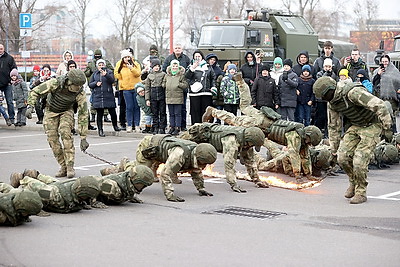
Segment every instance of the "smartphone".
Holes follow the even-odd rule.
[[[133,61],[130,59],[129,58],[128,63],[131,65],[133,65]]]
[[[384,67],[385,69],[384,64],[381,64],[379,65],[381,69],[384,69]]]

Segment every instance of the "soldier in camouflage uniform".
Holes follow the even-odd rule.
[[[361,83],[338,83],[330,77],[321,77],[316,82],[313,87],[314,94],[318,97],[329,102],[328,115],[328,125],[330,146],[332,155],[337,155],[338,163],[348,176],[350,185],[345,194],[345,198],[351,198],[350,204],[359,204],[367,201],[366,191],[368,183],[367,178],[368,166],[373,152],[379,140],[382,130],[390,130],[392,121],[390,114],[384,102],[380,99],[367,92]],[[342,125],[344,125],[344,135],[341,141]]]
[[[270,140],[266,140],[263,145],[268,149],[268,153],[273,158],[269,160],[258,155],[256,157],[257,162],[258,170],[275,172],[282,173],[289,175],[291,174],[293,169],[291,163],[290,157],[288,151],[284,149],[284,147]],[[319,177],[323,175],[322,171],[326,172],[331,168],[329,159],[331,154],[328,147],[324,145],[318,145],[318,146],[309,148],[309,150],[312,168],[312,176],[309,176],[309,179],[314,180],[313,176],[317,176]]]
[[[38,193],[42,200],[44,210],[60,213],[66,213],[78,211],[84,208],[88,208],[91,203],[96,199],[100,192],[99,182],[93,176],[86,176],[70,179],[65,181],[61,181],[50,176],[45,175],[35,171],[29,172],[29,176],[26,171],[23,173],[12,173],[10,179],[10,184],[14,187],[18,187]],[[106,207],[104,204],[102,205],[92,206],[100,208]]]
[[[280,144],[287,146],[292,167],[292,175],[300,182],[302,181],[301,172],[301,167],[303,167],[303,173],[306,177],[311,178],[312,171],[311,162],[308,149],[310,145],[318,145],[322,138],[322,133],[317,127],[313,126],[304,127],[304,124],[284,120],[280,120],[280,115],[270,108],[265,106],[258,110],[251,105],[251,100],[250,89],[243,79],[240,72],[233,77],[239,87],[240,97],[240,110],[247,116],[241,116],[237,117],[233,114],[222,110],[218,110],[212,107],[207,107],[206,111],[203,116],[203,122],[210,121],[214,117],[219,119],[230,125],[248,127],[259,127],[265,134],[267,138]]]
[[[179,137],[198,143],[208,143],[214,146],[217,152],[223,153],[226,179],[227,182],[233,191],[240,193],[247,192],[238,186],[237,181],[235,166],[238,156],[246,167],[248,174],[254,183],[255,183],[260,187],[268,188],[269,187],[267,183],[260,180],[255,160],[255,154],[253,149],[253,145],[259,152],[261,144],[263,144],[265,136],[261,129],[254,127],[247,128],[239,126],[231,126],[208,123],[196,123],[188,129],[189,130]]]
[[[136,194],[140,194],[145,187],[152,185],[154,179],[154,175],[152,170],[148,167],[143,165],[137,165],[139,166],[134,166],[125,171],[114,174],[110,174],[106,176],[97,177],[93,176],[99,181],[101,190],[97,200],[98,200],[106,204],[119,204],[128,201],[135,203],[143,203],[140,199],[136,197]]]
[[[38,193],[27,190],[19,189],[15,189],[10,185],[0,182],[0,225],[16,226],[21,224],[25,222],[29,222],[31,221],[29,217],[31,215],[37,215],[41,210],[43,206],[41,199]]]
[[[375,166],[380,169],[381,168],[385,167],[385,165],[390,165],[399,163],[399,155],[396,146],[391,143],[389,143],[384,140],[383,140],[377,144],[375,148],[370,161],[370,166]]]
[[[214,163],[217,157],[217,152],[213,146],[209,144],[197,144],[191,141],[164,135],[156,135],[154,136],[147,136],[142,139],[138,146],[136,153],[136,163],[150,167],[155,173],[160,163],[165,163],[161,171],[160,176],[161,183],[164,194],[169,201],[178,202],[183,202],[184,199],[174,194],[171,178],[181,172],[187,172],[191,174],[192,180],[200,196],[211,196],[213,195],[204,189],[204,180],[202,172],[206,165]]]
[[[74,127],[74,112],[73,107],[75,103],[78,105],[78,120],[79,132],[81,139],[80,147],[83,152],[90,146],[86,140],[88,128],[88,117],[86,96],[82,86],[86,82],[86,78],[82,70],[77,69],[73,69],[66,74],[50,80],[34,88],[30,93],[28,100],[28,107],[26,113],[27,118],[32,118],[32,114],[37,98],[47,95],[47,102],[44,119],[44,126],[49,144],[57,161],[61,167],[59,171],[55,176],[58,177],[66,177],[71,178],[75,176],[74,166],[75,150],[73,143],[73,137],[71,131]],[[60,141],[61,137],[62,145]]]

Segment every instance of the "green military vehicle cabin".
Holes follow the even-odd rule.
[[[279,11],[265,10],[257,11],[248,11],[247,20],[218,20],[205,23],[202,27],[198,48],[205,54],[214,53],[218,56],[220,65],[225,64],[228,60],[240,66],[245,63],[244,58],[246,51],[252,51],[256,54],[259,53],[262,57],[262,62],[273,62],[274,58],[278,56],[283,59],[290,58],[295,61],[300,51],[305,50],[309,52],[310,58],[314,59],[318,57],[318,36],[312,27],[302,16],[291,14],[285,14]]]

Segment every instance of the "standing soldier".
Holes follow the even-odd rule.
[[[258,173],[253,146],[259,151],[262,144],[263,144],[265,136],[261,129],[257,127],[251,127],[247,128],[239,126],[231,126],[208,123],[196,123],[187,130],[181,137],[198,143],[208,143],[214,146],[217,152],[223,153],[226,178],[227,183],[230,185],[232,190],[239,193],[243,193],[247,191],[238,186],[237,181],[235,166],[239,154],[241,161],[246,167],[248,174],[254,183],[255,183],[260,187],[269,188],[268,184],[260,180]]]
[[[200,196],[211,196],[213,195],[204,189],[204,180],[202,172],[206,165],[214,163],[217,157],[217,151],[211,144],[197,144],[194,142],[169,136],[157,135],[153,136],[147,136],[142,139],[138,146],[136,153],[136,163],[151,167],[155,173],[160,163],[165,163],[160,174],[161,184],[167,200],[175,202],[183,202],[184,199],[174,194],[174,190],[171,178],[175,176],[180,172],[188,172],[191,174],[192,180]]]
[[[43,210],[61,213],[67,213],[77,211],[87,207],[96,199],[100,192],[99,182],[92,176],[85,176],[64,181],[61,181],[50,176],[45,175],[33,170],[26,171],[23,173],[12,173],[10,179],[10,184],[14,187],[21,187],[24,189],[39,193],[43,203]],[[95,206],[99,208],[107,207],[103,204],[103,206]]]
[[[19,225],[25,222],[30,222],[29,215],[37,215],[41,210],[43,206],[41,199],[38,193],[27,190],[19,189],[15,189],[10,185],[0,182],[0,225],[4,225],[15,226]]]
[[[368,183],[367,179],[368,165],[376,145],[383,130],[390,130],[392,121],[389,111],[382,100],[374,96],[365,90],[361,83],[338,83],[330,77],[320,77],[313,86],[313,90],[316,96],[329,102],[329,122],[328,126],[331,151],[334,156],[336,156],[339,164],[349,177],[349,181],[350,185],[345,194],[345,198],[351,198],[350,204],[359,204],[367,201],[366,192]],[[342,124],[345,128],[345,133],[341,141]]]
[[[49,144],[57,161],[61,167],[59,171],[55,176],[58,177],[66,177],[71,178],[75,176],[74,165],[75,149],[73,143],[73,137],[71,132],[74,127],[74,112],[73,107],[75,103],[78,105],[78,120],[79,132],[81,139],[80,147],[83,152],[90,146],[86,140],[88,128],[88,116],[86,96],[82,86],[86,81],[85,73],[78,69],[73,69],[66,74],[50,80],[34,88],[30,93],[28,100],[28,107],[26,113],[27,118],[31,119],[34,108],[37,98],[42,96],[47,95],[47,101],[46,110],[44,118],[44,126]],[[62,145],[60,141],[61,137]]]

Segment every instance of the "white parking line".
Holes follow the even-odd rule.
[[[396,191],[396,192],[386,194],[379,196],[368,196],[368,198],[379,199],[385,200],[389,200],[400,201],[400,198],[393,198],[392,196],[400,195],[400,191]]]
[[[46,135],[43,133],[39,134],[35,134],[27,135],[21,135],[5,136],[1,136],[0,139],[7,139],[12,138],[29,137],[37,136]]]

